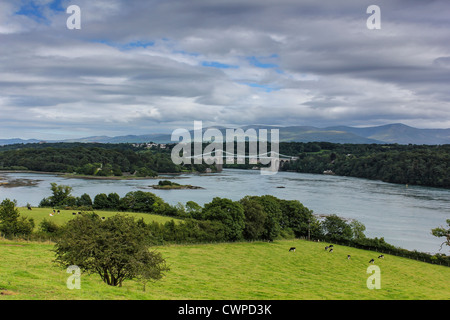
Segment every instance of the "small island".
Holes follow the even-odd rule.
[[[158,185],[154,185],[150,186],[151,188],[156,189],[168,190],[177,189],[204,189],[204,188],[196,186],[188,185],[183,185],[167,180],[162,180],[158,182]]]

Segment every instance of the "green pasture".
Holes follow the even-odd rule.
[[[192,245],[170,245],[154,247],[163,255],[171,269],[162,280],[147,284],[145,293],[142,284],[131,280],[125,281],[122,287],[111,287],[103,283],[98,275],[81,274],[81,289],[68,289],[66,282],[70,274],[53,263],[54,256],[52,243],[0,240],[0,299],[9,299],[70,300],[74,299],[93,300],[119,300],[123,299],[134,300],[147,299],[170,300],[188,299],[197,300],[230,299],[247,300],[264,300],[268,299],[287,300],[450,300],[450,268],[388,255],[383,259],[378,259],[379,253],[336,245],[332,253],[324,250],[325,243],[310,242],[303,240],[282,240],[271,242],[248,242]],[[380,289],[368,289],[366,280],[372,275],[366,272],[371,258],[380,269]],[[296,252],[288,252],[291,246],[296,246]]]

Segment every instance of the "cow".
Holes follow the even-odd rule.
[[[289,250],[289,252],[294,251],[295,253],[296,248],[295,247],[291,247]]]
[[[332,247],[329,251],[329,252],[333,252],[333,248]]]
[[[350,260],[351,256],[349,255],[348,254],[347,259]]]
[[[76,215],[75,211],[74,213],[73,211],[72,215]]]
[[[380,256],[377,257],[379,258],[384,258],[384,255],[380,255]]]
[[[372,259],[368,262],[370,263],[374,263],[374,259]]]
[[[326,245],[325,250],[328,250],[329,248],[329,246],[327,246]]]
[[[335,246],[332,245],[327,246],[331,248]]]
[[[31,206],[27,206],[28,211],[29,210],[32,210]]]

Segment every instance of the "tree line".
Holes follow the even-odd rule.
[[[445,188],[450,188],[450,175],[448,171],[450,167],[450,145],[437,146],[419,145],[345,145],[326,143],[316,143],[316,152],[304,152],[298,153],[298,160],[284,163],[281,170],[320,174],[326,171],[331,172],[337,175],[379,180],[392,183],[418,185]],[[304,146],[300,144],[296,149],[301,151]]]
[[[377,180],[391,183],[417,185],[444,188],[450,188],[450,175],[448,171],[450,167],[450,145],[419,145],[379,144],[342,144],[326,142],[280,142],[278,151],[282,154],[297,157],[297,160],[283,162],[280,168],[281,171],[290,171],[304,173],[322,174],[326,172],[342,176],[347,176]],[[246,164],[224,164],[224,168],[234,168],[249,169],[255,167],[247,162]],[[248,152],[248,142],[246,148]]]
[[[450,176],[447,171],[450,166],[450,145],[410,145],[388,144],[343,144],[324,142],[280,142],[279,153],[299,157],[294,161],[284,162],[279,170],[321,174],[326,171],[339,175],[378,180],[386,182],[446,188],[450,188]],[[54,143],[50,144],[20,144],[0,147],[0,170],[25,170],[73,173],[84,175],[109,176],[120,176],[125,173],[140,176],[155,176],[159,173],[202,172],[209,168],[214,172],[216,169],[214,165],[203,164],[193,164],[175,165],[171,158],[171,151],[175,144],[167,144],[165,149],[147,149],[129,144]],[[228,164],[224,162],[224,168],[252,168],[256,165],[244,164]],[[245,151],[249,150],[247,141]],[[222,150],[226,150],[225,143]]]
[[[52,196],[42,199],[39,206],[44,207],[79,210],[86,212],[95,212],[95,210],[108,210],[116,212],[137,212],[154,214],[178,218],[181,222],[170,221],[165,223],[153,222],[147,225],[143,222],[149,232],[152,244],[218,242],[241,241],[272,241],[276,239],[286,239],[301,238],[313,240],[338,242],[370,249],[375,249],[390,253],[411,257],[411,253],[407,250],[395,247],[385,242],[383,238],[368,239],[364,233],[366,228],[362,223],[356,220],[347,220],[335,215],[321,216],[316,215],[299,201],[280,199],[272,195],[254,196],[246,196],[237,201],[225,198],[214,197],[211,202],[201,205],[193,201],[171,205],[153,193],[139,190],[129,192],[121,198],[117,193],[102,193],[95,195],[94,200],[86,193],[77,198],[71,195],[72,187],[51,183]],[[37,235],[51,238],[58,237],[59,227],[50,221],[44,220],[39,226]],[[431,262],[438,261],[450,264],[449,257],[438,255],[433,256],[425,254],[426,258],[420,253],[413,253],[412,256],[421,255],[422,259]],[[20,227],[12,230],[33,230],[34,222],[27,223],[23,220]],[[433,234],[440,236],[449,230],[441,229],[435,229]],[[6,234],[3,228],[0,232]]]
[[[215,172],[215,166],[205,164],[175,165],[171,159],[170,149],[146,149],[142,147],[135,147],[130,144],[104,144],[82,143],[50,143],[48,144],[27,144],[11,145],[0,147],[0,170],[26,170],[46,172],[74,173],[82,175],[99,176],[121,176],[126,173],[144,177],[155,176],[159,173],[175,173],[196,171],[203,172],[208,168]]]

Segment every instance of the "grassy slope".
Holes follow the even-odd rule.
[[[122,287],[110,287],[100,281],[99,276],[82,274],[81,279],[81,290],[68,290],[65,284],[69,274],[52,263],[53,257],[53,244],[0,241],[0,290],[10,294],[0,295],[0,299],[200,299],[331,299],[335,300],[342,299],[433,299],[446,300],[450,299],[450,268],[387,255],[385,259],[377,259],[378,253],[340,246],[336,246],[332,254],[323,249],[325,244],[298,240],[284,240],[271,243],[262,242],[164,246],[155,248],[162,253],[171,267],[165,278],[159,282],[148,284],[144,293],[141,285],[133,281],[126,281]],[[366,273],[370,258],[374,258],[381,271],[381,290],[369,290],[365,284],[370,274]],[[296,252],[288,252],[289,246],[297,246]],[[353,257],[347,261],[347,253]]]
[[[60,210],[60,214],[56,214],[52,216],[48,215],[53,211],[49,208],[33,208],[31,211],[26,208],[19,208],[20,215],[26,217],[33,218],[35,222],[35,229],[38,229],[40,222],[46,219],[54,222],[61,225],[74,217],[73,212],[78,212],[78,210]],[[137,218],[135,219],[143,218],[145,222],[155,221],[160,223],[164,223],[171,220],[180,221],[179,219],[163,216],[151,214],[143,213],[131,213]],[[109,217],[118,214],[122,214],[124,213],[113,211],[105,211],[95,210],[93,211],[101,217]]]

